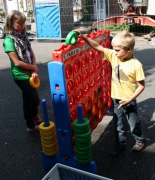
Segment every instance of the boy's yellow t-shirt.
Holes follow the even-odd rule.
[[[115,55],[114,50],[108,49],[104,49],[104,60],[107,60],[111,62],[112,70],[111,89],[111,97],[117,99],[121,99],[130,98],[135,91],[136,87],[137,81],[141,81],[145,79],[145,77],[142,64],[134,57],[131,59],[127,61],[122,61]]]

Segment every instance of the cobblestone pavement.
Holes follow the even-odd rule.
[[[148,45],[148,41],[137,38],[134,55],[143,63],[146,77],[146,87],[142,94],[137,98],[139,115],[146,137],[146,147],[141,153],[133,153],[131,150],[135,142],[129,131],[129,127],[125,121],[128,141],[126,151],[122,154],[116,157],[109,157],[108,154],[109,149],[114,143],[114,138],[112,118],[111,116],[105,116],[99,125],[92,133],[92,151],[93,159],[96,163],[99,175],[116,180],[150,180],[155,170],[155,115],[154,111],[155,103],[155,95],[154,91],[155,87],[155,46]],[[0,140],[1,144],[0,153],[0,180],[40,180],[44,177],[46,173],[42,164],[41,155],[42,147],[39,132],[27,133],[23,117],[21,92],[15,84],[11,76],[9,60],[7,56],[3,51],[2,40],[0,40],[0,96]],[[41,82],[41,86],[38,90],[41,99],[46,99],[47,101],[48,111],[50,120],[54,120],[52,109],[48,75],[47,68],[47,63],[51,61],[51,54],[53,50],[59,48],[62,43],[43,42],[31,41],[35,53],[37,58],[37,62],[39,69],[39,73]],[[42,108],[40,105],[39,109],[39,113],[43,119]]]

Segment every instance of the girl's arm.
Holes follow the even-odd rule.
[[[84,36],[80,31],[74,30],[74,31],[78,33],[78,37],[81,38],[89,45],[94,49],[101,52],[102,53],[104,53],[104,47],[103,47],[93,40]]]
[[[143,79],[142,81],[138,81],[138,83],[137,81],[138,87],[133,94],[129,99],[126,99],[122,100],[119,102],[120,104],[118,108],[123,107],[121,106],[125,105],[129,103],[141,94],[141,93],[144,89],[145,87],[145,83]]]
[[[34,64],[28,64],[22,61],[20,61],[18,57],[16,52],[14,50],[13,52],[9,52],[7,53],[11,60],[13,61],[14,65],[22,69],[26,69],[31,70],[35,72],[39,71],[38,70],[38,67]]]
[[[34,53],[32,49],[33,60],[32,64],[36,65],[36,58]]]
[[[36,58],[34,53],[32,49],[33,60],[32,64],[35,65],[36,65]],[[38,77],[38,74],[34,71],[32,71],[31,76],[34,78]]]

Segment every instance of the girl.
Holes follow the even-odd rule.
[[[39,129],[38,123],[42,122],[41,121],[41,119],[38,113],[38,105],[40,104],[40,100],[38,94],[36,90],[30,86],[29,80],[31,76],[34,78],[38,77],[38,68],[36,64],[36,60],[35,56],[31,47],[31,45],[26,35],[26,31],[25,24],[26,18],[24,14],[17,10],[12,10],[8,15],[6,20],[5,29],[6,36],[3,42],[4,51],[8,54],[11,64],[12,77],[19,88],[22,90],[23,104],[24,117],[26,121],[27,131],[28,132],[34,131],[38,131]]]

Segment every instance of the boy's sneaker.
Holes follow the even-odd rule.
[[[32,129],[27,127],[27,132],[39,131],[39,126],[38,125],[34,125],[36,126]]]
[[[131,149],[135,152],[138,152],[144,149],[144,142],[136,142],[133,148]]]
[[[41,121],[41,117],[38,115],[37,115],[32,119],[38,124],[39,124],[43,121]]]
[[[119,154],[120,153],[125,150],[126,146],[124,145],[115,145],[109,152],[110,157],[111,156],[115,156]]]

